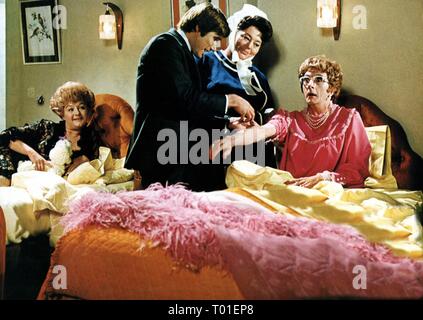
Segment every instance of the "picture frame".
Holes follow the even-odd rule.
[[[60,28],[55,26],[53,10],[58,4],[58,0],[27,0],[20,1],[21,25],[21,32],[23,56],[23,62],[25,65],[32,64],[48,64],[61,63],[61,53],[60,32]]]
[[[204,2],[210,2],[214,5],[221,9],[224,14],[227,15],[228,11],[228,0],[170,0],[171,2],[171,25],[172,27],[176,27],[181,17],[191,6]]]

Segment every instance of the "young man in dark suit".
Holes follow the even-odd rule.
[[[194,143],[189,135],[196,129],[209,128],[210,122],[217,118],[224,118],[229,108],[244,118],[250,120],[254,119],[254,109],[246,100],[234,94],[224,95],[207,93],[201,89],[201,80],[194,56],[200,58],[206,50],[212,50],[215,41],[228,36],[229,28],[224,15],[220,10],[207,3],[203,3],[193,7],[184,14],[176,29],[172,29],[151,39],[142,52],[137,75],[137,106],[134,123],[134,128],[128,151],[125,167],[140,170],[143,188],[158,181],[164,185],[182,182],[194,191],[210,190],[216,188],[213,184],[213,165],[198,164],[197,160],[193,161],[189,151]],[[175,139],[167,142],[162,138],[170,133],[174,133]],[[162,153],[165,143],[172,149]],[[208,159],[208,155],[203,155],[202,159]]]

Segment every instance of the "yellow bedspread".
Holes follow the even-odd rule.
[[[311,189],[284,184],[285,181],[292,178],[291,173],[267,167],[261,167],[247,161],[236,161],[228,168],[226,180],[228,188],[243,188],[244,192],[264,203],[269,207],[282,214],[294,215],[337,223],[346,224],[354,227],[370,241],[384,244],[391,248],[395,254],[415,258],[423,258],[422,229],[415,212],[422,209],[423,196],[421,191],[416,191],[377,189],[344,189],[340,184],[325,181],[321,182]]]
[[[100,191],[109,192],[128,191],[133,189],[133,171],[123,168],[124,159],[112,159],[110,148],[100,147],[100,158],[82,164],[68,176],[64,178],[53,173],[32,170],[15,173],[12,177],[12,187],[0,187],[0,206],[4,211],[7,229],[7,242],[18,243],[30,236],[50,232],[50,241],[53,246],[64,231],[57,223],[61,215],[68,211],[68,202],[92,191]]]

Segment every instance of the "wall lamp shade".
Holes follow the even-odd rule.
[[[333,28],[334,39],[338,41],[340,33],[341,15],[341,0],[317,0],[317,26],[320,28]]]
[[[123,16],[122,12],[120,8],[114,4],[109,2],[105,2],[104,5],[106,5],[106,10],[105,14],[99,17],[99,35],[100,39],[108,40],[117,38],[118,49],[122,49],[123,24]],[[113,12],[113,16],[110,12],[109,8],[111,8]]]

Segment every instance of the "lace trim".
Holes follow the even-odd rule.
[[[325,181],[330,181],[338,183],[342,185],[345,185],[346,183],[346,177],[338,173],[334,172],[327,171],[323,171],[323,172],[317,174]]]
[[[349,114],[347,119],[345,123],[343,124],[341,128],[341,132],[338,134],[333,136],[325,137],[314,140],[310,140],[305,137],[300,135],[296,132],[292,131],[292,129],[288,128],[291,134],[295,136],[301,140],[309,143],[312,144],[320,143],[324,141],[340,139],[338,138],[345,136],[345,133],[349,126],[350,126],[352,119],[354,115],[357,111],[355,109],[351,109],[352,111],[348,110]]]

